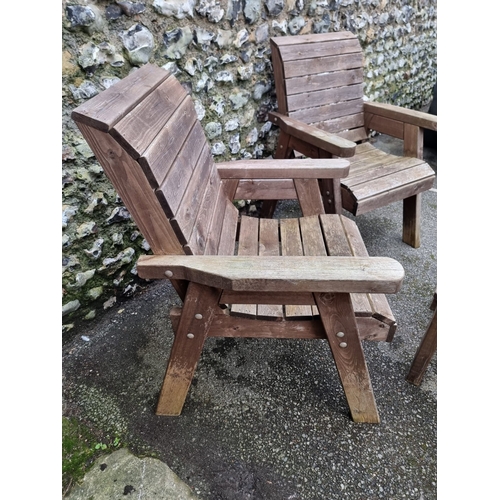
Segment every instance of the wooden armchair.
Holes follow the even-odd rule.
[[[432,187],[435,177],[433,169],[423,160],[423,129],[437,130],[437,116],[392,105],[363,101],[363,53],[357,37],[349,31],[323,34],[271,38],[272,58],[279,112],[270,112],[270,120],[280,128],[276,158],[292,158],[295,152],[313,158],[340,157],[351,159],[349,175],[341,180],[331,179],[321,181],[321,191],[326,213],[341,213],[342,207],[355,216],[403,199],[403,241],[417,249],[420,245],[420,217],[421,193]],[[370,129],[404,140],[404,158],[380,151],[367,141]],[[262,214],[270,217],[274,210],[275,203],[267,203]]]
[[[155,254],[140,257],[136,266],[140,277],[148,279],[170,279],[184,305],[170,311],[175,337],[157,409],[158,415],[180,415],[206,337],[213,336],[270,338],[327,339],[337,366],[353,419],[359,422],[380,422],[360,340],[392,340],[396,324],[384,294],[398,292],[404,273],[399,263],[389,258],[369,257],[355,223],[339,214],[314,214],[318,204],[322,208],[317,178],[340,178],[348,174],[349,162],[341,159],[307,160],[252,160],[215,164],[191,99],[176,78],[158,67],[147,64],[73,111],[72,116]],[[304,214],[300,219],[260,219],[240,215],[232,202],[237,189],[245,189],[240,179],[261,180],[251,185],[263,199],[275,196],[276,190],[269,191],[265,180],[289,178],[297,177],[287,189],[295,189]]]

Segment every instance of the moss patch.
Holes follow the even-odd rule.
[[[62,480],[63,494],[69,490],[73,484],[83,479],[85,473],[93,463],[98,453],[94,446],[97,444],[97,437],[93,435],[91,431],[75,419],[62,417]]]
[[[101,454],[110,450],[114,450],[122,446],[120,437],[116,436],[112,437],[107,436],[104,438],[100,437],[94,432],[75,418],[62,417],[62,490],[63,496],[70,490],[73,485],[81,481],[86,473]]]

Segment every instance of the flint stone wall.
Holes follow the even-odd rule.
[[[428,103],[437,77],[436,33],[437,13],[435,0],[196,0],[95,1],[75,0],[63,2],[62,17],[62,71],[63,94],[62,182],[63,332],[69,332],[77,320],[91,319],[123,298],[134,294],[145,284],[137,277],[135,263],[139,255],[150,251],[148,243],[141,235],[70,117],[71,110],[128,74],[134,68],[149,62],[170,69],[190,91],[216,160],[266,157],[273,154],[278,132],[267,119],[267,112],[277,107],[270,58],[269,37],[348,30],[358,35],[365,53],[365,95],[368,100],[387,102],[417,109]]]

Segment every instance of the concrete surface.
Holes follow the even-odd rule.
[[[82,483],[74,487],[68,496],[68,500],[109,499],[126,497],[131,500],[153,498],[159,500],[197,500],[195,496],[187,485],[183,483],[167,465],[157,459],[146,457],[141,459],[136,457],[124,447],[108,455],[101,457],[86,475]]]
[[[370,255],[395,257],[404,267],[406,275],[401,292],[387,296],[399,326],[393,343],[363,343],[382,424],[353,424],[327,341],[232,339],[208,338],[181,417],[158,417],[154,412],[173,337],[168,317],[170,306],[180,303],[168,282],[153,282],[140,295],[109,310],[105,316],[77,330],[73,339],[63,346],[63,415],[76,417],[109,434],[118,433],[133,453],[158,457],[180,479],[179,488],[190,487],[177,497],[154,495],[139,478],[137,465],[127,481],[125,474],[114,494],[94,481],[106,475],[92,472],[93,494],[75,496],[70,499],[124,499],[124,483],[134,487],[126,498],[192,498],[189,489],[201,500],[290,499],[312,500],[437,499],[436,375],[437,363],[435,355],[419,388],[404,380],[431,316],[429,307],[436,284],[437,254],[437,187],[423,194],[421,247],[415,250],[402,242],[402,202],[355,218]],[[380,137],[376,140],[384,150],[402,150],[401,142]],[[296,208],[293,203],[281,203],[278,215],[293,213]],[[437,172],[436,151],[426,149],[425,157]]]

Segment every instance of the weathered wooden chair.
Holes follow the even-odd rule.
[[[435,177],[433,169],[423,160],[423,129],[437,130],[437,116],[392,105],[363,101],[363,53],[357,37],[349,31],[323,34],[277,37],[271,39],[272,60],[279,111],[270,113],[270,118],[280,129],[276,158],[291,158],[296,151],[308,157],[350,157],[350,172],[347,178],[321,181],[321,189],[326,213],[341,213],[342,207],[356,216],[403,199],[403,241],[417,249],[420,245],[420,217],[421,193],[432,187]],[[370,144],[368,134],[372,130],[404,140],[404,158],[385,153]],[[267,203],[262,214],[269,216],[274,211],[274,203]]]
[[[258,160],[226,162],[215,164],[190,97],[175,77],[157,66],[147,64],[74,110],[72,116],[155,254],[138,258],[138,275],[147,279],[170,279],[184,306],[170,311],[175,337],[157,409],[158,415],[180,415],[206,336],[314,339],[328,339],[353,417],[358,422],[380,422],[361,343],[361,339],[392,340],[396,325],[384,293],[397,293],[403,278],[403,268],[393,259],[368,256],[355,222],[339,214],[323,214],[317,178],[335,178],[347,175],[349,166],[347,160]],[[266,179],[281,179],[295,177],[291,187],[295,186],[304,216],[298,219],[260,219],[240,215],[232,202],[241,179],[265,179],[252,184],[260,198],[267,199]]]

